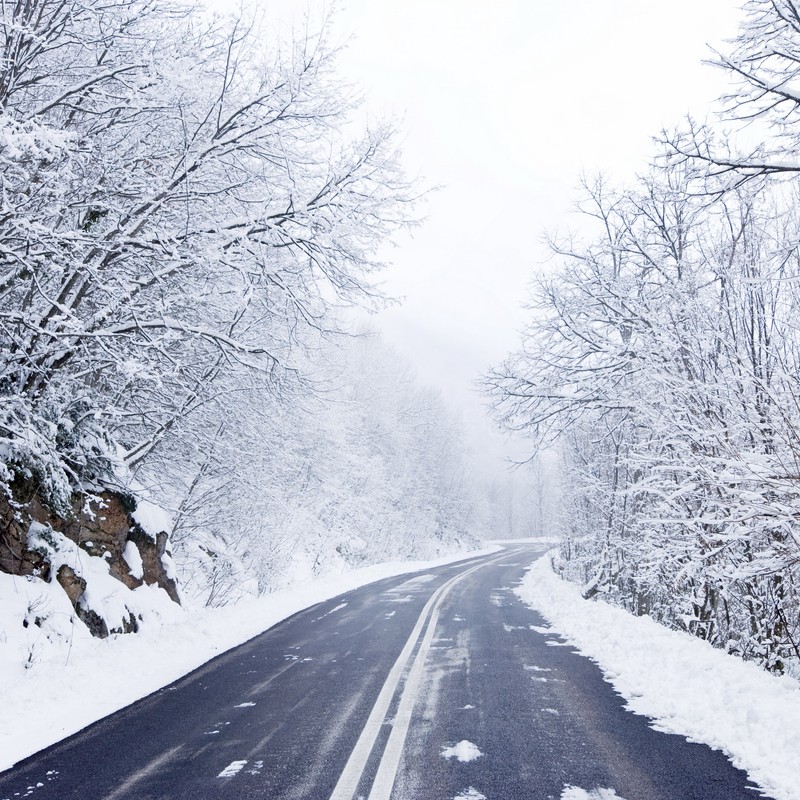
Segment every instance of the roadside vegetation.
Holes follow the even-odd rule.
[[[598,595],[779,672],[800,670],[800,193],[800,65],[800,14],[793,2],[748,0],[738,37],[724,52],[711,54],[711,64],[729,74],[732,89],[719,103],[718,116],[702,124],[690,119],[660,136],[654,161],[635,184],[616,189],[605,179],[586,180],[578,203],[585,234],[549,242],[558,267],[539,280],[521,348],[487,376],[485,383],[502,426],[531,436],[534,447],[558,462],[562,574],[582,584],[585,598]]]

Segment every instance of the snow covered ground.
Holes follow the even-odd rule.
[[[37,612],[35,607],[29,610],[30,623],[24,628],[18,621],[26,617],[24,606],[43,602],[38,595],[31,602],[26,579],[0,574],[0,600],[0,683],[3,697],[0,718],[0,771],[174,681],[223,652],[242,643],[302,609],[380,579],[437,566],[501,549],[492,545],[483,550],[422,562],[397,562],[375,565],[336,576],[294,585],[290,589],[227,607],[184,610],[170,602],[159,605],[159,618],[147,620],[139,634],[116,635],[100,641],[78,630],[70,641],[60,637],[51,642],[33,620]],[[49,610],[49,617],[70,616],[72,609],[58,586]],[[62,599],[63,609],[51,606]],[[21,604],[20,614],[14,607]],[[49,586],[39,581],[36,586]]]
[[[775,677],[688,634],[668,629],[647,617],[635,617],[621,609],[603,603],[583,600],[578,587],[559,578],[552,570],[547,555],[533,564],[517,591],[522,600],[540,612],[561,636],[600,666],[606,678],[625,699],[630,711],[650,717],[654,728],[707,744],[722,751],[770,796],[782,800],[800,800],[800,760],[797,756],[800,739],[800,682],[788,677]],[[583,798],[586,794],[576,787],[568,800]]]

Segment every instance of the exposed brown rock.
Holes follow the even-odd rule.
[[[30,517],[24,510],[15,509],[4,496],[0,501],[0,571],[12,574],[25,576],[32,575],[41,577],[45,580],[49,579],[50,566],[41,554],[27,549],[27,533],[30,523]]]
[[[161,558],[166,554],[169,538],[166,532],[158,533],[155,541],[135,523],[129,531],[129,538],[137,547],[141,556],[144,570],[145,582],[149,584],[154,583],[164,589],[174,602],[180,603],[176,582],[169,578]],[[128,569],[127,564],[124,569]]]
[[[162,561],[169,542],[167,531],[159,532],[154,538],[137,524],[133,517],[136,504],[131,496],[107,490],[96,495],[76,494],[73,499],[72,513],[68,519],[57,516],[41,502],[34,490],[24,491],[27,487],[21,487],[22,491],[14,495],[25,497],[26,502],[15,507],[4,497],[0,498],[0,571],[18,575],[33,575],[49,580],[51,567],[44,554],[28,549],[28,531],[33,521],[46,525],[70,539],[91,555],[105,558],[108,563],[110,574],[131,590],[145,584],[162,587],[174,602],[180,603],[176,582],[168,576]],[[133,614],[118,628],[109,629],[105,621],[95,612],[83,606],[81,600],[87,583],[69,567],[62,564],[55,578],[67,594],[77,614],[87,625],[94,635],[103,637],[111,633],[138,631],[138,622]],[[130,574],[130,567],[122,556],[128,541],[135,543],[142,559],[144,577],[138,578]]]
[[[98,614],[94,610],[86,608],[79,603],[75,608],[77,615],[86,625],[93,636],[100,638],[107,638],[110,632],[104,619]]]
[[[72,568],[67,565],[62,565],[58,570],[56,577],[58,582],[64,590],[73,606],[77,606],[78,602],[86,589],[86,581],[75,573]]]
[[[123,554],[132,528],[137,526],[126,507],[131,507],[132,503],[120,495],[106,492],[101,495],[90,497],[83,495],[76,496],[73,505],[73,519],[64,524],[61,530],[65,535],[92,555],[107,558],[111,574],[131,589],[141,586],[144,582],[161,584],[162,576],[157,573],[152,574],[144,573],[144,580],[136,578],[130,574],[130,567],[124,559]]]

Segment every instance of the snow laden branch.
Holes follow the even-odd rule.
[[[567,573],[583,583],[585,597],[602,593],[638,613],[647,613],[779,671],[800,660],[800,401],[800,332],[795,322],[800,314],[797,194],[752,186],[727,191],[715,204],[693,190],[693,179],[677,166],[653,173],[630,191],[612,192],[601,182],[584,187],[583,213],[595,223],[596,235],[583,244],[553,244],[561,268],[539,285],[521,349],[486,377],[486,387],[502,426],[529,434],[536,447],[556,447],[561,459],[563,556]]]
[[[158,484],[153,493],[172,508],[175,519],[175,556],[182,574],[184,595],[206,605],[222,605],[248,594],[262,593],[286,586],[298,575],[318,574],[381,561],[439,554],[474,545],[477,525],[496,531],[497,518],[479,507],[483,488],[469,471],[460,426],[435,394],[419,385],[408,367],[375,336],[350,337],[346,343],[323,343],[308,354],[315,364],[316,394],[294,391],[290,402],[277,403],[254,381],[228,375],[217,384],[219,392],[194,413],[174,422],[178,434],[156,448],[137,474],[148,486]]]
[[[732,41],[728,52],[713,51],[708,63],[726,72],[734,88],[720,100],[719,116],[725,123],[725,130],[716,130],[712,124],[699,125],[690,119],[687,124],[661,137],[667,149],[668,158],[677,163],[690,164],[707,179],[706,191],[715,195],[749,180],[771,176],[792,176],[800,172],[800,162],[797,157],[800,139],[800,27],[797,5],[791,0],[749,0],[742,6],[743,16],[738,36]]]
[[[383,126],[353,134],[354,97],[335,75],[335,56],[325,34],[268,46],[258,19],[208,19],[180,4],[127,0],[119,2],[36,0],[28,3],[0,2],[0,175],[3,191],[0,213],[0,395],[8,412],[0,429],[7,442],[4,488],[12,494],[15,480],[35,480],[47,501],[64,508],[66,491],[77,482],[111,478],[119,451],[141,455],[175,428],[175,420],[201,406],[217,382],[246,368],[261,372],[263,391],[278,393],[299,375],[295,354],[317,336],[335,331],[338,306],[382,302],[374,279],[381,266],[377,248],[414,219],[415,188],[403,177],[390,128]]]

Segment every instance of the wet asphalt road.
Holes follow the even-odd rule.
[[[0,774],[0,800],[185,800],[239,799],[350,800],[454,800],[560,800],[578,786],[593,800],[736,800],[760,796],[719,751],[650,729],[645,719],[629,712],[593,664],[547,630],[545,620],[518,600],[513,589],[539,551],[533,546],[514,546],[499,554],[378,582],[301,612],[172,685]]]

